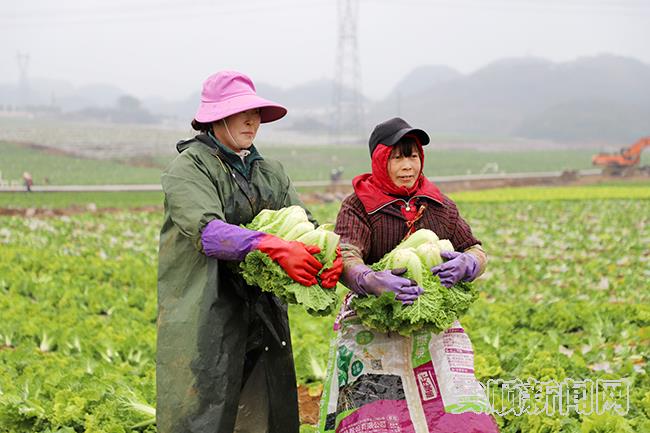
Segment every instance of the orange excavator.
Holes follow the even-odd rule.
[[[622,148],[619,153],[600,153],[593,156],[592,161],[593,165],[603,167],[603,173],[616,176],[627,175],[631,175],[637,172],[645,172],[650,175],[650,166],[643,167],[639,167],[642,152],[646,147],[650,147],[650,137],[645,137],[640,139],[631,146]]]

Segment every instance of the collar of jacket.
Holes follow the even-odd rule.
[[[217,150],[219,156],[228,163],[231,167],[235,169],[247,179],[249,179],[250,172],[253,162],[259,160],[263,160],[263,158],[256,149],[254,145],[247,149],[251,153],[242,160],[242,159],[239,155],[223,144],[215,137],[210,133],[206,134],[200,134],[195,137],[197,140],[216,150]]]
[[[442,205],[443,201],[442,194],[436,185],[431,182],[423,175],[420,176],[418,188],[409,197],[392,195],[385,192],[376,185],[372,180],[372,176],[369,172],[355,177],[352,182],[355,193],[362,203],[367,213],[372,214],[393,203],[402,201],[406,205],[413,205],[412,200],[416,198],[426,198]]]

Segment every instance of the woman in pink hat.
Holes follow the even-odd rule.
[[[297,433],[299,429],[296,383],[286,305],[269,293],[247,285],[234,265],[255,249],[264,252],[281,266],[292,279],[306,286],[315,284],[322,266],[313,255],[320,249],[241,227],[264,209],[278,209],[293,205],[304,206],[279,162],[262,158],[253,143],[260,124],[280,119],[288,112],[284,107],[258,96],[251,78],[236,71],[222,71],[211,76],[204,82],[200,106],[191,125],[201,134],[176,146],[179,154],[161,176],[165,197],[165,215],[160,237],[158,287],[157,397],[157,428],[160,433],[192,432],[196,433],[259,432]],[[318,277],[322,287],[334,288],[342,269],[340,257],[333,267],[322,271]]]

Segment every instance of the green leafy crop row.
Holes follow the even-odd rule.
[[[474,284],[481,294],[461,322],[473,341],[478,379],[535,379],[541,381],[571,379],[624,379],[630,384],[630,407],[627,415],[507,415],[496,418],[505,433],[615,432],[650,431],[650,382],[648,365],[650,336],[650,201],[637,199],[577,201],[520,201],[497,203],[462,202],[459,206],[491,258],[487,273]],[[155,396],[155,347],[157,238],[161,216],[156,213],[85,214],[37,219],[0,216],[0,432],[97,432],[156,431],[151,422]],[[333,317],[311,317],[298,307],[290,309],[298,381],[316,388],[324,377]],[[333,222],[338,204],[313,209],[321,222]]]

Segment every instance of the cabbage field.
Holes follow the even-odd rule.
[[[650,432],[650,186],[646,183],[620,188],[598,187],[522,193],[515,189],[456,196],[460,209],[491,258],[487,273],[475,283],[481,294],[461,322],[474,343],[476,376],[483,382],[520,381],[618,383],[617,391],[606,394],[611,403],[608,410],[582,410],[570,407],[550,413],[510,412],[496,417],[502,432],[552,433],[561,432]],[[162,213],[125,210],[117,213],[87,212],[31,218],[0,215],[0,432],[99,432],[156,431],[152,421],[155,396],[156,281],[157,239]],[[299,382],[317,394],[325,373],[332,317],[312,317],[297,308],[291,308],[291,320]],[[334,222],[338,204],[311,206],[320,222]],[[502,396],[492,403],[504,404]]]

